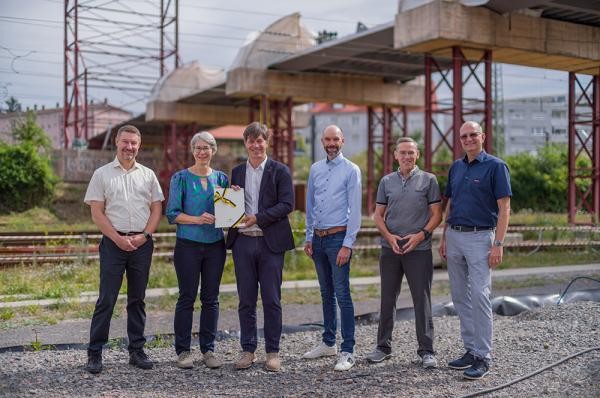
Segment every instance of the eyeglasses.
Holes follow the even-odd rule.
[[[468,138],[473,139],[482,134],[481,132],[471,132],[473,133],[469,133],[461,135],[460,134],[460,139],[464,141],[465,140]]]
[[[397,151],[398,155],[403,156],[415,156],[416,154],[416,152],[414,151]]]
[[[211,147],[209,146],[204,146],[200,147],[194,147],[193,150],[195,152],[204,152],[211,151]]]

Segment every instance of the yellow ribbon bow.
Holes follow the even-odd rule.
[[[214,203],[221,201],[225,204],[235,208],[236,206],[236,204],[224,196],[226,196],[226,194],[227,188],[224,188],[222,196],[219,192],[214,192]]]

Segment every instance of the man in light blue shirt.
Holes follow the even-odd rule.
[[[306,217],[306,234],[305,253],[314,260],[320,286],[323,307],[324,329],[321,343],[302,357],[309,359],[313,359],[325,356],[337,355],[336,339],[337,317],[336,301],[340,308],[342,344],[341,351],[334,369],[340,371],[349,370],[354,364],[353,349],[355,344],[354,335],[354,308],[350,292],[349,275],[351,253],[361,222],[361,175],[359,167],[344,157],[341,151],[344,141],[343,133],[338,126],[330,125],[324,129],[321,140],[328,157],[313,164],[310,170],[307,192]]]

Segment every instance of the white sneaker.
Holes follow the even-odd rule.
[[[423,355],[422,360],[422,367],[426,369],[435,368],[437,367],[437,362],[436,358],[433,354],[429,353],[427,353]]]
[[[335,371],[344,371],[348,370],[354,366],[355,362],[353,356],[353,354],[346,352],[341,352],[338,358],[338,360],[334,368]]]
[[[328,346],[323,342],[322,342],[310,351],[306,352],[303,356],[304,359],[314,359],[327,356],[333,356],[337,355],[337,346]]]
[[[193,368],[193,358],[190,351],[184,351],[179,354],[179,355],[176,363],[178,368],[187,369]]]

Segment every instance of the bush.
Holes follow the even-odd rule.
[[[44,206],[49,204],[52,198],[54,189],[57,179],[52,170],[49,160],[45,157],[39,154],[37,148],[27,142],[19,145],[10,146],[5,144],[0,145],[0,189],[0,212],[4,213],[12,211],[23,211],[36,206]]]
[[[522,153],[505,158],[510,170],[513,195],[511,202],[511,208],[515,211],[530,209],[534,211],[555,212],[564,212],[567,207],[568,169],[568,159],[567,146],[563,144],[552,144],[540,149],[537,155]],[[578,167],[590,167],[591,160],[579,157],[578,162]],[[579,190],[585,190],[589,185],[589,181],[581,180],[577,182]]]

